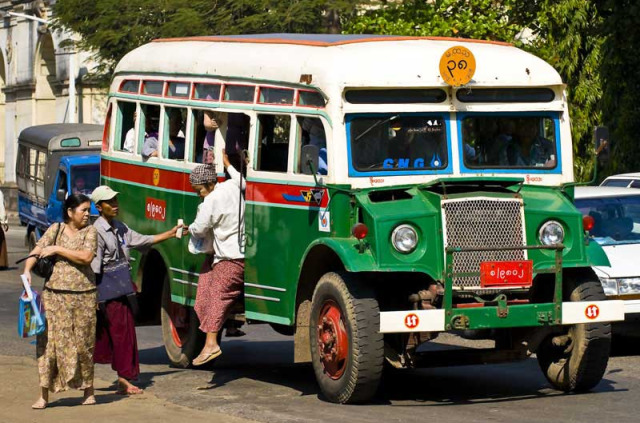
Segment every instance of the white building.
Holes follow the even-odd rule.
[[[24,128],[39,124],[69,122],[103,123],[106,101],[106,90],[85,78],[93,65],[89,53],[77,51],[72,47],[66,47],[64,41],[71,39],[71,34],[52,30],[46,22],[51,18],[51,8],[55,0],[34,1],[14,0],[0,0],[0,183],[5,193],[5,198],[10,208],[15,202],[15,176],[16,144],[18,135]],[[76,92],[75,108],[69,96],[69,90]],[[70,87],[70,64],[74,78]]]

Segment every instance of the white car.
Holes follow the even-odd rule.
[[[575,205],[582,212],[583,216],[591,216],[593,220],[593,227],[590,232],[592,239],[602,246],[609,259],[611,266],[595,266],[594,270],[600,279],[605,293],[609,298],[625,300],[625,313],[635,313],[626,317],[626,321],[636,320],[640,319],[640,189],[600,186],[596,187],[575,187]]]
[[[600,186],[623,187],[628,188],[640,188],[640,173],[626,173],[624,174],[612,175],[603,180]]]

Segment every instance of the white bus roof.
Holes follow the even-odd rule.
[[[117,65],[115,74],[158,73],[169,75],[189,75],[252,79],[300,85],[302,75],[312,75],[312,85],[326,92],[351,87],[447,87],[439,73],[439,62],[442,55],[450,47],[461,45],[472,51],[476,61],[476,72],[468,86],[520,87],[553,86],[563,85],[559,74],[546,62],[507,43],[445,38],[406,37],[362,35],[275,34],[199,37],[155,40],[128,53]]]

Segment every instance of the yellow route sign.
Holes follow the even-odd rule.
[[[475,72],[476,66],[475,58],[472,52],[464,46],[454,46],[447,50],[441,57],[439,67],[440,74],[445,82],[449,85],[456,87],[467,84],[472,78]]]

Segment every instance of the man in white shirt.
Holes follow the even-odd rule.
[[[233,304],[242,294],[244,283],[244,255],[242,243],[242,235],[244,231],[244,199],[241,192],[241,176],[229,163],[225,153],[224,161],[231,179],[218,184],[215,168],[212,164],[200,165],[193,170],[190,176],[190,184],[204,201],[198,208],[196,219],[188,228],[190,234],[193,238],[204,239],[212,234],[213,244],[212,248],[213,256],[207,256],[200,272],[196,297],[195,310],[201,323],[200,330],[206,333],[206,341],[203,350],[191,363],[196,367],[216,358],[222,354],[216,335],[222,328],[229,310]]]

